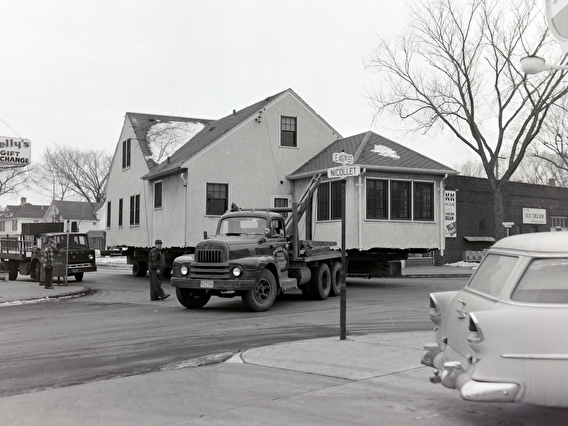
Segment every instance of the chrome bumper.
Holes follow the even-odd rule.
[[[484,382],[473,380],[470,374],[466,372],[459,361],[449,361],[437,343],[424,345],[425,350],[420,363],[435,368],[434,375],[429,378],[431,383],[440,383],[445,387],[458,390],[462,399],[470,401],[483,402],[515,402],[520,396],[521,386],[515,383],[497,382]]]

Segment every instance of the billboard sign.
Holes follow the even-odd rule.
[[[552,33],[559,43],[561,48],[565,53],[568,52],[568,0],[546,0],[546,16],[548,25]]]
[[[31,141],[28,139],[0,136],[0,166],[28,166],[31,162]]]
[[[457,228],[456,205],[456,190],[445,190],[444,212],[445,220],[445,238],[457,238]]]

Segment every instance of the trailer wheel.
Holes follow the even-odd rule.
[[[19,262],[15,261],[10,261],[9,264],[9,280],[12,281],[16,280],[18,275]]]
[[[142,277],[146,276],[147,272],[147,265],[145,262],[141,261],[134,261],[132,268],[132,272],[133,276],[138,277]]]
[[[273,274],[269,271],[265,269],[262,272],[259,280],[254,289],[246,291],[242,296],[242,301],[249,310],[256,312],[267,311],[273,304],[277,294],[277,289],[276,280]]]
[[[341,279],[342,263],[337,261],[333,263],[331,271],[331,285],[330,296],[340,296]]]
[[[323,300],[327,299],[330,293],[331,287],[331,276],[329,266],[325,263],[321,263],[318,267],[315,276],[313,276],[309,284],[311,288],[311,293],[314,298],[318,300]]]
[[[184,288],[176,288],[176,295],[179,302],[185,307],[189,309],[197,309],[201,308],[207,304],[211,297],[209,293],[203,290],[196,290]]]

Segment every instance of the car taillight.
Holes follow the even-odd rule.
[[[484,339],[483,335],[476,318],[474,313],[470,313],[469,328],[468,338],[468,342],[474,344],[478,344],[483,343]]]
[[[430,304],[429,315],[432,320],[441,316],[441,312],[433,296],[431,294],[430,296]]]

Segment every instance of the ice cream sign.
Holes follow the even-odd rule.
[[[524,208],[522,210],[523,224],[533,224],[537,225],[539,224],[546,225],[547,222],[546,217],[546,209]]]
[[[27,139],[0,136],[0,166],[28,166],[31,162],[31,141]]]

